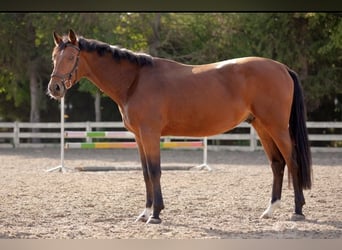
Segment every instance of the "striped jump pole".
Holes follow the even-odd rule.
[[[133,133],[126,131],[65,131],[64,122],[65,116],[64,111],[65,97],[61,98],[60,112],[61,122],[60,132],[61,136],[60,141],[60,158],[61,164],[58,166],[45,171],[49,172],[57,170],[63,172],[67,171],[64,165],[64,150],[67,148],[90,149],[98,149],[133,148],[137,147],[137,142],[107,142],[85,143],[65,143],[65,138],[106,138],[129,139],[135,138]],[[195,168],[201,169],[206,168],[210,171],[211,169],[207,163],[207,137],[204,137],[203,140],[189,141],[168,141],[160,142],[160,148],[203,148],[203,163]]]
[[[171,148],[203,148],[203,163],[195,168],[200,169],[207,168],[205,169],[212,170],[207,163],[207,137],[204,137],[203,140],[189,141],[174,141],[160,142],[160,149]],[[120,149],[137,148],[137,142],[102,142],[88,143],[84,142],[78,143],[66,143],[65,146],[66,149]],[[133,134],[127,131],[111,132],[103,132],[99,131],[93,132],[79,131],[67,131],[65,133],[66,137],[71,138],[83,138],[87,137],[96,138],[124,138],[119,136],[120,135],[127,136],[132,136]],[[133,138],[129,137],[127,138]]]
[[[135,138],[134,134],[128,131],[63,131],[63,142],[64,146],[62,150],[61,148],[62,165],[64,160],[64,149],[122,149],[137,148],[137,143],[132,141],[120,142],[96,142],[92,143],[86,142],[76,142],[64,143],[64,138],[101,138],[124,139],[133,139]],[[171,148],[203,148],[203,163],[195,168],[200,169],[205,168],[211,170],[207,163],[207,137],[205,137],[201,140],[183,141],[160,141],[160,149]]]
[[[65,146],[66,149],[119,149],[119,148],[123,149],[132,148],[136,148],[137,146],[136,142],[96,142],[94,143],[66,143]]]
[[[96,142],[94,143],[67,143],[65,144],[65,148],[71,148],[92,149],[98,149],[103,148],[101,149],[120,148],[136,148],[138,143],[134,142]],[[203,141],[181,141],[177,142],[160,142],[160,149],[167,148],[202,148],[204,145]]]
[[[67,138],[135,138],[134,134],[132,132],[126,131],[80,131],[65,131],[64,135],[66,139]]]

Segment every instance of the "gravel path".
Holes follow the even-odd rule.
[[[141,171],[133,170],[140,166],[137,150],[66,150],[66,166],[71,169],[65,173],[44,171],[59,165],[59,149],[0,149],[0,238],[67,239],[119,239],[123,238],[154,239],[171,239],[244,238],[342,238],[342,154],[334,153],[313,153],[314,171],[314,185],[312,190],[304,192],[306,203],[303,211],[306,215],[306,221],[293,221],[289,219],[293,210],[293,190],[287,187],[287,172],[284,181],[282,205],[272,219],[258,219],[266,207],[270,197],[272,178],[272,173],[263,152],[252,152],[208,151],[208,160],[213,171],[187,169],[202,162],[202,151],[190,150],[162,150],[162,161],[164,169],[161,180],[165,206],[161,214],[162,225],[148,225],[134,222],[135,218],[144,209],[145,189]],[[80,172],[73,169],[85,166],[117,166],[132,171]],[[175,167],[179,170],[169,170]]]

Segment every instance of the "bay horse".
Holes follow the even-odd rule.
[[[312,177],[311,156],[306,125],[305,110],[302,90],[297,74],[282,63],[269,59],[257,57],[238,58],[204,65],[188,65],[142,53],[138,53],[99,41],[79,36],[71,29],[67,35],[61,36],[54,32],[55,47],[52,54],[52,58],[54,67],[48,87],[48,94],[55,99],[64,98],[65,92],[83,77],[87,78],[117,103],[125,126],[128,130],[134,133],[140,155],[146,190],[146,207],[136,220],[156,224],[161,222],[160,213],[164,206],[160,181],[161,176],[160,137],[164,135],[201,137],[214,135],[230,130],[247,119],[257,131],[273,172],[273,182],[271,198],[268,206],[260,218],[269,218],[280,204],[285,164],[288,168],[289,178],[293,185],[295,206],[293,219],[305,219],[301,209],[305,203],[303,190],[312,188]]]

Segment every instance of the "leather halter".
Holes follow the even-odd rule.
[[[51,78],[54,77],[60,78],[61,80],[61,81],[65,87],[67,89],[71,88],[73,84],[71,81],[71,79],[74,73],[77,79],[77,72],[79,60],[80,50],[80,48],[72,44],[66,44],[66,47],[70,47],[77,50],[78,52],[76,60],[73,67],[69,73],[63,74],[54,73],[54,71],[51,75]]]

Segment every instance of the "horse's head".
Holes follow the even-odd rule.
[[[80,50],[77,38],[74,31],[70,30],[68,36],[60,37],[55,31],[53,35],[54,37],[55,47],[52,54],[52,58],[54,67],[48,87],[48,93],[52,98],[58,99],[63,98],[65,94],[67,89],[71,88],[77,81],[77,72],[79,60]]]

